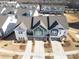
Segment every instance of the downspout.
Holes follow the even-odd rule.
[[[31,30],[33,27],[33,21],[34,17],[32,17],[31,26]]]
[[[47,20],[48,28],[48,30],[50,26],[49,25],[49,16],[47,16]]]
[[[33,30],[33,25],[34,17],[32,17],[31,24],[31,30],[32,36],[33,38],[33,33],[32,28]]]

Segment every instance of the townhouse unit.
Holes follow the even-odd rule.
[[[39,13],[48,14],[63,14],[65,10],[65,4],[66,0],[43,0],[43,2],[40,2],[39,7],[40,5],[40,8]],[[44,4],[41,4],[42,3]],[[46,3],[47,3],[47,4],[46,5]]]
[[[27,29],[24,23],[21,23],[21,24],[17,26],[14,30],[17,41],[20,42],[21,41],[22,42],[27,41]]]
[[[15,15],[4,15],[6,16],[0,15],[0,32],[2,36],[0,37],[6,37],[12,33],[13,31],[19,24],[15,24],[17,23],[17,19],[16,19]]]

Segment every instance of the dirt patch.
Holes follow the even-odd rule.
[[[49,42],[45,42],[44,45],[45,51],[46,53],[50,53],[53,52],[52,49],[52,47],[50,43]]]
[[[20,45],[16,45],[12,44],[12,41],[0,40],[0,48],[4,48],[5,49],[14,51],[23,52],[25,47],[26,46]],[[21,48],[23,49],[20,49]]]
[[[52,56],[45,56],[45,59],[54,59],[54,57]]]
[[[79,59],[79,54],[75,54],[77,55],[68,55],[68,59]]]

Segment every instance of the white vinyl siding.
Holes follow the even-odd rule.
[[[15,31],[15,35],[17,40],[25,40],[26,41],[27,40],[27,36],[26,31],[21,32],[19,31]]]
[[[63,37],[61,36],[66,36],[67,34],[67,29],[63,29],[65,28],[59,23],[57,26],[52,29],[51,28],[50,34],[51,32],[51,37],[58,38]],[[57,30],[58,30],[58,31],[57,32]]]

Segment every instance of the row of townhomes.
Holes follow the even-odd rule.
[[[24,0],[20,0],[19,2],[13,1],[5,2],[7,1],[0,1],[0,36],[3,38],[8,36],[13,32],[14,32],[16,39],[16,40],[21,41],[26,41],[30,39],[31,38],[33,39],[38,38],[39,40],[43,40],[51,38],[53,40],[60,40],[64,37],[66,37],[68,28],[67,18],[64,16],[65,4],[64,5],[65,0],[61,1],[63,0],[55,0],[57,1],[53,0],[53,1],[52,0],[48,1],[50,2],[48,3],[47,4],[48,0],[43,1],[39,0],[34,1],[32,0],[30,3],[30,0],[29,1],[27,0],[28,1]],[[54,1],[56,1],[54,3],[53,2]],[[25,1],[27,2],[22,2]],[[36,5],[35,3],[36,1]],[[53,4],[55,3],[57,4]],[[41,3],[38,3],[39,2]],[[52,4],[51,3],[52,1]]]

